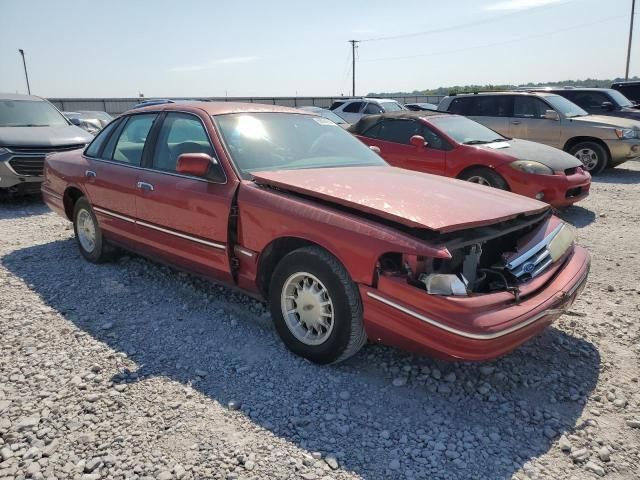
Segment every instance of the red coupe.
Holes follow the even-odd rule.
[[[348,129],[367,145],[378,147],[383,158],[393,166],[460,179],[509,191],[540,200],[557,207],[566,207],[588,196],[591,181],[591,175],[582,168],[582,163],[572,155],[550,146],[524,140],[507,138],[492,130],[466,117],[440,112],[421,111],[417,112],[399,112],[365,117]]]
[[[79,251],[89,262],[103,262],[115,245],[240,288],[268,301],[277,332],[292,351],[318,363],[338,362],[356,353],[368,339],[419,352],[429,352],[448,358],[484,360],[505,354],[541,331],[567,309],[585,283],[591,260],[586,250],[574,244],[573,231],[540,202],[505,192],[446,178],[391,167],[349,133],[325,118],[298,110],[268,105],[197,102],[151,106],[128,112],[106,126],[86,149],[48,155],[42,192],[48,206],[73,222]]]

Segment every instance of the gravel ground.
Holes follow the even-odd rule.
[[[550,478],[558,479],[637,478],[640,465],[639,317],[640,291],[640,164],[629,164],[609,172],[595,181],[589,199],[561,214],[579,228],[580,241],[594,254],[589,284],[571,311],[538,338],[498,361],[486,363],[448,363],[409,355],[390,348],[368,345],[354,358],[339,366],[318,367],[293,356],[282,346],[261,303],[243,295],[134,256],[123,256],[113,263],[99,266],[82,261],[69,223],[48,211],[38,199],[4,202],[0,212],[0,479],[209,479],[457,479]]]

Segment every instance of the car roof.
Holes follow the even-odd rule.
[[[290,113],[306,115],[316,115],[312,112],[303,110],[297,108],[274,105],[254,103],[230,102],[204,102],[194,101],[192,102],[170,103],[146,106],[130,110],[128,112],[161,111],[198,111],[203,111],[209,115],[220,115],[238,113]]]
[[[562,86],[557,87],[533,87],[529,89],[527,88],[522,88],[522,91],[542,92],[549,91],[547,92],[564,91],[609,91],[613,89],[605,87],[582,87]]]
[[[502,91],[480,92],[473,92],[455,93],[448,96],[453,97],[458,97],[479,96],[504,95],[525,96],[529,95],[538,96],[556,96],[557,94],[552,92],[542,91],[536,91],[525,90],[521,91]]]
[[[35,101],[45,101],[44,99],[38,96],[30,95],[17,94],[5,93],[0,93],[0,100],[12,100]]]
[[[357,122],[352,125],[348,130],[352,133],[356,134],[360,134],[367,130],[370,127],[382,120],[387,119],[408,119],[413,120],[427,117],[448,116],[455,115],[442,111],[432,111],[428,110],[424,111],[407,111],[398,111],[372,115],[367,115],[363,117]]]

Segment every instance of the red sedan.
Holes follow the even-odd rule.
[[[546,145],[519,139],[510,139],[466,117],[438,112],[399,112],[365,117],[349,129],[368,145],[378,147],[382,157],[392,165],[403,168],[456,178],[509,191],[540,200],[557,207],[570,206],[588,195],[591,182],[591,175],[582,168],[582,163],[570,154]]]
[[[267,105],[197,102],[151,106],[126,113],[103,129],[86,149],[48,155],[45,164],[44,199],[52,209],[73,222],[79,251],[89,262],[104,262],[118,246],[240,288],[269,302],[276,330],[290,350],[320,364],[341,361],[356,353],[367,340],[446,357],[479,360],[504,355],[542,330],[569,307],[586,281],[590,260],[586,250],[574,244],[572,229],[552,214],[547,204],[513,194],[463,182],[391,167],[349,133],[320,116],[292,109]]]

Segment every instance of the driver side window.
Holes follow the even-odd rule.
[[[525,96],[517,96],[514,100],[514,117],[525,118],[532,118],[539,119],[544,118],[545,111],[552,108],[545,103],[537,98]]]
[[[168,113],[163,123],[159,133],[153,157],[152,167],[156,169],[172,172],[176,172],[177,160],[180,155],[186,153],[205,153],[214,158],[214,152],[205,129],[203,125],[199,119],[193,115],[182,113]]]

